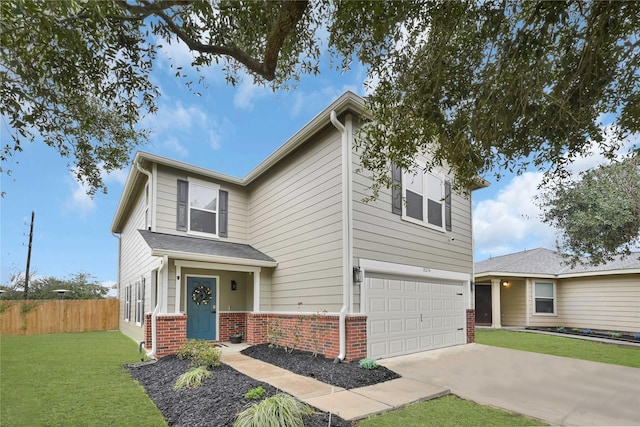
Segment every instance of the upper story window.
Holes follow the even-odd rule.
[[[190,182],[189,201],[189,231],[207,233],[217,235],[218,225],[218,188],[197,183]]]
[[[445,220],[451,218],[447,218],[447,203],[450,203],[450,186],[446,184],[444,179],[435,174],[420,170],[415,174],[403,171],[402,176],[402,193],[404,200],[402,207],[402,215],[403,219],[443,231],[445,230]]]
[[[188,181],[182,180],[178,180],[177,192],[177,223],[176,228],[179,230],[210,237],[227,237],[227,214],[228,192],[220,190],[218,185],[194,179]]]

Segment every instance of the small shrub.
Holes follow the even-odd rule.
[[[372,370],[377,368],[378,366],[377,362],[375,360],[367,358],[365,358],[360,360],[359,364],[360,368],[368,370]]]
[[[609,332],[609,335],[613,338],[619,338],[623,335],[621,333],[617,332]]]
[[[280,393],[265,399],[258,403],[249,404],[237,417],[234,423],[234,427],[264,427],[271,426],[304,427],[303,416],[313,414],[314,412],[311,407],[289,395]]]
[[[192,388],[199,387],[205,379],[212,376],[212,372],[208,370],[206,366],[198,366],[200,367],[193,368],[181,375],[176,381],[174,386],[174,390],[182,389],[187,387]]]
[[[590,329],[584,329],[583,332],[583,334],[588,335],[592,334],[592,330]]]
[[[640,333],[635,333],[633,336],[634,339],[640,339]]]
[[[572,332],[579,332],[579,329],[577,328],[572,328]]]
[[[556,328],[556,330],[557,332],[562,333],[566,332],[566,329],[563,327],[560,327]]]
[[[258,400],[262,398],[266,393],[266,391],[263,386],[259,386],[249,390],[245,395],[245,399],[246,398],[250,400]]]
[[[189,360],[191,365],[196,367],[203,366],[210,368],[218,367],[220,364],[221,351],[209,343],[203,340],[198,340],[192,339],[186,341],[178,350],[176,354],[178,358],[185,360]]]
[[[268,339],[270,348],[279,348],[280,344],[280,339],[281,341],[283,335],[283,331],[279,319],[275,319],[268,327]]]

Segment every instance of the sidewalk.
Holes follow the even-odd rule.
[[[398,408],[414,402],[436,398],[448,394],[450,389],[406,378],[401,378],[369,386],[349,390],[332,386],[314,379],[302,376],[272,365],[238,353],[241,348],[228,348],[223,349],[222,362],[246,375],[269,384],[323,411],[333,413],[346,420],[352,420],[365,418],[370,415],[376,414]]]

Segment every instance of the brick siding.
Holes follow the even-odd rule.
[[[247,318],[247,343],[253,345],[276,341],[269,338],[270,328],[280,330],[280,336],[277,340],[278,345],[290,347],[305,351],[315,352],[329,358],[334,358],[338,356],[340,351],[339,334],[339,316],[318,314],[312,315],[282,314],[258,314],[248,313]],[[366,357],[366,316],[346,316],[346,360],[355,360]]]
[[[473,309],[467,309],[466,312],[467,335],[467,343],[474,343],[475,341],[475,310]]]

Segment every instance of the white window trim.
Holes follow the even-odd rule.
[[[220,214],[220,185],[190,177],[188,179],[189,186],[188,190],[187,211],[187,234],[196,236],[212,238],[219,238]],[[193,194],[192,188],[192,184],[198,185],[203,187],[207,187],[211,189],[215,189],[217,191],[216,206],[216,233],[209,233],[191,230],[191,198]],[[207,212],[202,209],[196,209],[203,211]]]
[[[144,228],[146,230],[150,230],[151,228],[150,208],[150,204],[149,202],[150,196],[149,191],[150,193],[149,183],[147,182],[145,186],[144,193],[144,223],[145,221]]]
[[[130,322],[131,309],[131,286],[130,284],[125,286],[125,294],[124,315],[124,321],[126,322]]]
[[[552,280],[548,280],[546,281],[533,281],[533,293],[532,291],[533,300],[532,302],[533,306],[532,315],[536,316],[551,317],[558,317],[557,308],[557,291],[556,282]],[[553,288],[553,313],[540,313],[536,311],[536,284],[552,284]]]
[[[407,188],[404,177],[405,173],[403,170],[402,191],[403,202],[402,205],[402,220],[441,232],[446,232],[446,204],[445,183],[446,179],[443,174],[436,172],[430,172],[424,171],[425,165],[418,163],[418,167],[423,171],[423,192],[422,196],[423,200],[423,220],[421,221],[406,214],[406,194]],[[435,225],[428,222],[428,202],[429,198],[428,189],[427,176],[429,174],[440,180],[441,192],[445,197],[441,200],[442,222],[442,226]],[[408,171],[406,174],[410,174]]]
[[[136,282],[135,289],[135,321],[137,326],[142,326],[144,323],[144,304],[146,288],[145,284],[145,280],[146,279],[142,278]]]

